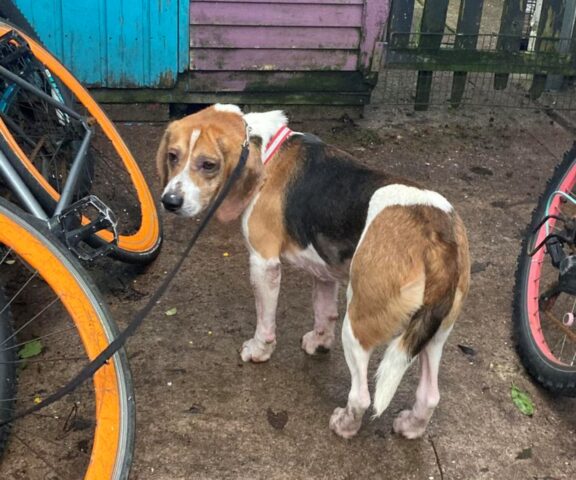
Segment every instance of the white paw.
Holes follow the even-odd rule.
[[[334,342],[334,333],[330,334],[326,333],[322,335],[317,334],[314,330],[305,334],[302,338],[301,347],[307,354],[312,355],[319,353],[324,353],[328,352],[331,348]]]
[[[263,342],[255,338],[252,338],[244,343],[240,354],[243,361],[246,362],[251,361],[257,363],[268,361],[271,356],[275,348],[276,344],[275,340],[269,343]]]
[[[362,420],[362,416],[356,418],[352,412],[347,408],[336,408],[333,413],[330,419],[329,426],[336,434],[346,439],[353,437],[357,433],[361,426]]]
[[[403,410],[396,418],[393,423],[394,432],[403,436],[409,439],[415,439],[421,437],[425,432],[428,422],[427,420],[421,418],[417,418],[412,410]]]

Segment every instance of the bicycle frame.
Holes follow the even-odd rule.
[[[3,141],[0,142],[0,175],[25,209],[30,213],[47,224],[48,228],[65,237],[66,242],[73,251],[75,245],[87,236],[107,226],[113,226],[115,243],[117,242],[116,221],[112,211],[95,196],[91,195],[73,203],[74,194],[81,174],[88,158],[87,154],[94,131],[87,119],[61,101],[57,100],[26,80],[15,74],[6,68],[0,63],[0,77],[10,83],[10,88],[16,86],[40,98],[51,105],[64,114],[78,121],[85,132],[80,145],[71,164],[70,169],[53,212],[49,215],[24,180],[18,173],[11,160],[15,155],[10,146],[7,138],[2,134]],[[84,222],[82,227],[69,231],[64,226],[63,218],[67,215],[67,210],[73,209],[76,204],[89,204],[96,208],[100,215],[97,221],[89,222]],[[24,39],[13,31],[0,38],[14,39],[29,49]],[[75,251],[81,258],[92,259],[93,255],[87,255]],[[96,256],[104,255],[106,248],[100,248]],[[6,127],[2,114],[0,111],[0,121]]]

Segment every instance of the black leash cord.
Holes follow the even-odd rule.
[[[246,163],[249,152],[249,146],[247,141],[243,144],[241,154],[238,162],[224,186],[206,213],[181,256],[159,287],[142,309],[138,311],[125,329],[93,360],[89,363],[67,384],[37,404],[15,415],[9,419],[0,423],[0,428],[18,419],[38,411],[54,403],[73,391],[88,379],[92,377],[100,367],[104,365],[125,343],[128,338],[134,333],[167,290],[173,279],[179,271],[197,240],[213,216],[215,212],[225,198],[240,175]]]

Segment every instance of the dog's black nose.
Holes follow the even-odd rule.
[[[184,199],[183,196],[177,193],[167,193],[162,196],[161,201],[165,208],[170,211],[176,211],[182,207]]]

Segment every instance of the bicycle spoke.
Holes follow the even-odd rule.
[[[61,472],[59,471],[41,455],[26,442],[16,434],[17,433],[12,432],[12,436],[28,449],[31,452],[43,463],[51,469],[53,473],[57,474],[59,478],[64,478]]]
[[[14,301],[26,287],[31,281],[31,280],[37,276],[36,270],[33,274],[17,292],[12,298],[12,299],[8,301],[6,305],[0,310],[0,314],[4,313],[5,310],[10,307],[10,306]]]
[[[16,330],[7,338],[0,344],[0,348],[13,338],[25,328],[38,318],[53,305],[59,300],[57,297],[42,309],[28,321],[24,323],[21,327]],[[1,352],[5,350],[0,350]]]

